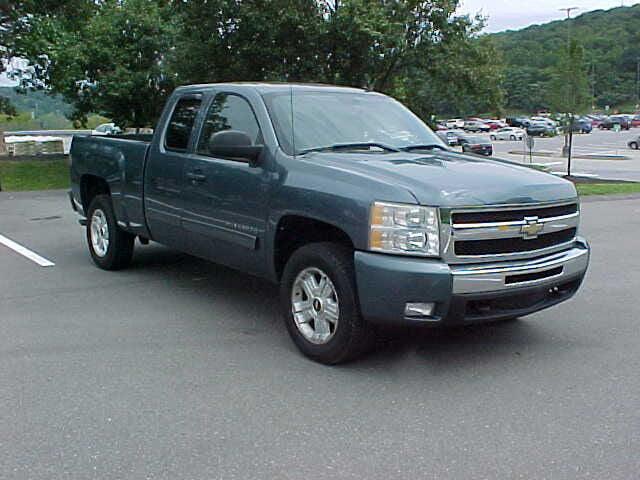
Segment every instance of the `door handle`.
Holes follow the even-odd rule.
[[[192,172],[187,172],[186,175],[187,179],[191,181],[191,182],[195,184],[198,183],[202,183],[206,181],[206,175],[200,173]]]

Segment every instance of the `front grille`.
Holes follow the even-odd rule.
[[[528,252],[542,249],[569,242],[574,238],[577,232],[577,228],[572,228],[564,230],[541,235],[534,239],[530,239],[526,240],[520,237],[505,238],[497,239],[475,240],[455,241],[455,254],[459,256],[469,256],[490,255],[509,254],[521,252]]]
[[[520,221],[525,217],[529,217],[536,216],[542,219],[547,218],[575,214],[578,210],[578,206],[576,203],[565,205],[524,209],[473,212],[461,212],[452,214],[452,221],[454,225],[459,224],[487,223],[496,222]]]

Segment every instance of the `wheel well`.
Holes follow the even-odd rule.
[[[87,212],[90,204],[94,197],[101,194],[105,194],[110,195],[110,190],[108,184],[103,178],[91,175],[82,175],[80,183],[80,190],[82,203],[85,213]]]
[[[295,250],[306,244],[318,242],[328,241],[345,245],[350,249],[354,248],[353,243],[348,235],[342,230],[328,223],[300,216],[285,216],[280,221],[277,228],[274,245],[274,263],[277,276],[279,279],[288,260]]]

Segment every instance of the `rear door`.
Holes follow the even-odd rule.
[[[269,188],[268,157],[266,149],[257,165],[250,165],[247,160],[214,156],[209,152],[208,145],[211,135],[222,130],[238,130],[248,134],[255,146],[263,144],[262,130],[249,100],[240,94],[226,91],[216,91],[208,102],[208,108],[203,114],[201,131],[193,154],[186,160],[184,168],[185,184],[183,223],[189,242],[189,250],[193,253],[230,266],[259,274],[266,268],[263,244],[265,232]]]
[[[192,146],[194,127],[202,100],[202,95],[189,93],[173,98],[173,108],[169,107],[170,115],[168,119],[162,119],[159,125],[165,125],[164,131],[159,132],[159,139],[151,145],[147,162],[145,176],[145,210],[147,222],[152,238],[158,242],[178,248],[185,248],[181,221],[183,201],[184,180],[183,176],[185,159]]]

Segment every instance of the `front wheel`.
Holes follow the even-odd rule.
[[[629,145],[631,149],[633,149],[638,150],[640,147],[638,143],[636,142],[631,142]]]
[[[135,236],[124,231],[118,227],[110,196],[106,195],[98,195],[91,201],[88,211],[88,217],[86,230],[87,242],[92,259],[97,266],[106,270],[118,270],[126,267],[130,264],[133,252]]]
[[[496,141],[497,139],[495,135],[491,135],[490,138],[491,141]]]
[[[511,142],[512,141],[518,140],[517,139],[515,135],[511,135],[510,138]]]
[[[305,245],[294,252],[285,267],[282,278],[280,294],[286,327],[292,339],[301,352],[315,361],[326,364],[337,364],[351,360],[364,353],[372,343],[374,336],[372,329],[360,314],[356,288],[353,258],[353,251],[339,244],[324,242]]]

